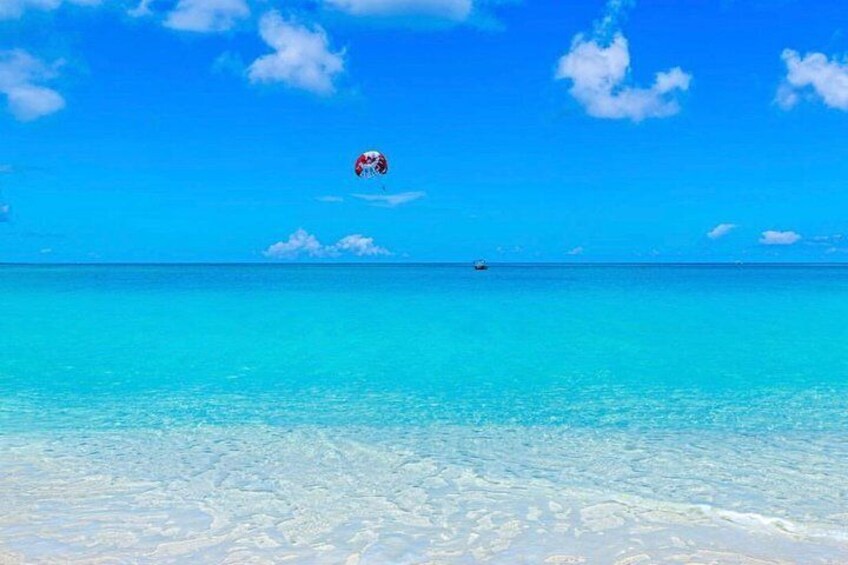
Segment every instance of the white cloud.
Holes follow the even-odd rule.
[[[790,49],[785,49],[782,54],[782,58],[787,68],[787,74],[777,93],[776,100],[781,107],[788,110],[793,107],[799,102],[801,94],[811,88],[813,93],[823,101],[826,106],[848,112],[848,57],[843,58],[840,62],[837,58],[829,59],[822,53],[808,53],[802,58],[798,52]]]
[[[377,206],[394,207],[420,199],[426,196],[426,192],[421,191],[406,192],[393,194],[351,194],[356,198],[372,203]]]
[[[736,224],[728,223],[721,223],[716,226],[706,234],[708,238],[713,239],[718,239],[726,235],[736,228],[737,226]]]
[[[582,35],[577,35],[572,42],[571,50],[560,58],[555,75],[555,79],[570,79],[573,83],[569,92],[586,110],[592,117],[618,119],[626,118],[637,122],[647,118],[667,117],[678,113],[680,108],[675,96],[675,92],[688,90],[692,76],[677,67],[656,74],[654,83],[648,88],[629,86],[627,79],[630,67],[630,57],[627,39],[620,33],[616,33],[611,43],[605,47],[597,39],[587,39]]]
[[[338,252],[348,252],[358,256],[371,256],[390,255],[390,252],[385,248],[375,245],[373,238],[367,237],[360,234],[352,234],[340,239],[332,248]]]
[[[41,83],[54,79],[57,75],[57,68],[61,65],[61,61],[48,65],[23,50],[14,50],[0,51],[0,92],[6,96],[9,109],[16,118],[22,121],[29,121],[55,112],[65,107],[65,102],[62,96],[55,90],[45,87]]]
[[[54,10],[60,7],[64,3],[86,6],[91,6],[99,4],[101,0],[64,0],[31,0],[0,0],[0,20],[7,19],[14,19],[19,18],[29,9],[48,11]]]
[[[0,222],[8,222],[10,218],[10,205],[6,204],[0,204]]]
[[[320,196],[316,198],[317,201],[327,203],[339,203],[344,202],[344,198],[340,196],[330,195],[326,195],[324,196]]]
[[[597,21],[594,28],[594,36],[602,40],[608,41],[619,28],[628,8],[630,8],[635,4],[635,0],[608,0],[605,9],[605,13],[601,20]]]
[[[150,8],[151,4],[156,0],[139,0],[139,1],[136,7],[127,11],[128,14],[132,17],[142,17],[147,16],[152,14],[152,10]]]
[[[286,241],[280,241],[269,246],[263,253],[266,257],[274,259],[294,259],[300,256],[307,256],[315,258],[336,257],[345,254],[349,254],[360,257],[367,256],[386,256],[391,254],[386,248],[376,245],[373,238],[358,234],[352,234],[344,237],[332,245],[323,245],[315,236],[300,228],[290,235]]]
[[[801,235],[793,231],[782,231],[768,230],[761,233],[763,234],[758,242],[765,245],[791,245],[799,241],[802,237]]]
[[[327,5],[344,12],[358,16],[396,16],[403,15],[436,17],[457,21],[462,21],[469,17],[473,9],[473,0],[323,0]]]
[[[569,255],[573,256],[582,255],[584,252],[584,248],[581,246],[577,246],[567,251],[566,254]]]
[[[245,0],[179,0],[178,5],[167,15],[164,25],[170,28],[183,31],[202,32],[219,32],[226,31],[234,27],[239,20],[249,17],[250,9]],[[149,2],[142,2],[136,10],[149,10]]]
[[[260,35],[265,42],[274,49],[273,53],[260,57],[250,65],[247,72],[249,80],[254,83],[284,83],[290,86],[321,94],[328,94],[334,91],[333,78],[344,70],[344,51],[336,52],[330,51],[328,38],[325,31],[319,25],[311,29],[285,20],[275,10],[262,16],[260,23]]]
[[[603,17],[595,23],[591,38],[579,33],[573,38],[569,51],[559,59],[555,75],[556,80],[567,79],[573,81],[569,92],[585,109],[590,116],[611,119],[630,119],[636,122],[649,118],[667,117],[678,113],[680,108],[676,98],[677,91],[688,91],[692,76],[678,67],[656,73],[654,82],[648,89],[628,84],[631,64],[628,41],[619,29],[628,9],[634,5],[634,0],[608,0]]]
[[[295,258],[302,254],[314,257],[321,257],[327,255],[324,246],[319,242],[315,236],[300,228],[290,235],[287,241],[280,241],[269,246],[263,253],[266,257],[275,258]]]

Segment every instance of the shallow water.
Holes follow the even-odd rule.
[[[0,523],[0,563],[82,560],[243,562],[314,561],[333,563],[515,562],[848,562],[848,314],[848,269],[833,267],[611,267],[497,266],[482,274],[464,266],[344,266],[192,266],[0,267]]]

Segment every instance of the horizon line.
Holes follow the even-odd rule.
[[[30,266],[43,267],[70,266],[222,266],[277,267],[311,266],[322,267],[345,266],[378,266],[382,267],[401,266],[471,266],[473,261],[360,261],[345,261],[333,262],[311,261],[270,262],[251,261],[91,261],[55,261],[51,262],[31,261],[14,262],[0,261],[0,267]],[[795,261],[581,261],[486,261],[491,266],[502,266],[506,267],[525,266],[588,267],[619,266],[721,266],[734,267],[757,266],[817,266],[848,267],[848,261],[825,262]]]

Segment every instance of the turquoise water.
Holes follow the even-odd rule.
[[[520,556],[597,559],[625,558],[638,537],[649,559],[672,559],[673,537],[690,556],[709,551],[770,557],[848,557],[848,268],[792,266],[497,266],[479,273],[464,265],[390,266],[241,266],[0,266],[0,475],[5,475],[0,504],[15,511],[0,521],[0,554],[25,560],[75,556],[162,560],[190,555],[213,562],[282,551],[307,560],[385,562],[512,560]],[[468,511],[452,519],[442,503],[484,491],[487,509],[515,516],[512,537]],[[241,482],[225,485],[232,469],[191,495],[168,490],[179,477],[223,473],[220,462],[237,455]],[[265,533],[273,549],[248,544],[238,516],[273,516],[267,497],[286,507]],[[145,505],[138,492],[157,493],[155,511],[175,524],[157,537],[141,532]],[[699,508],[698,520],[655,520],[648,536],[644,517],[654,507],[686,517]],[[427,466],[482,482],[465,490],[455,477],[437,486]],[[103,522],[118,518],[133,536],[121,545],[115,532],[101,540]],[[570,505],[571,535],[555,537],[557,508]],[[73,484],[101,485],[108,493],[70,500]],[[592,512],[602,516],[606,537],[592,545]],[[333,503],[306,494],[311,483],[338,494]],[[261,482],[267,498],[251,508],[244,494]],[[399,456],[418,471],[400,475],[391,459]],[[365,494],[354,490],[373,473],[382,478]],[[433,540],[460,535],[444,556]],[[549,539],[532,530],[549,513]],[[615,504],[627,506],[630,518],[615,521]],[[160,553],[168,543],[187,544],[179,553]],[[393,501],[393,510],[368,505],[376,498]],[[399,506],[411,522],[389,523]],[[487,532],[500,540],[475,551]],[[224,497],[214,513],[203,505],[216,496]],[[117,511],[105,499],[127,502]]]
[[[30,430],[48,427],[128,427],[212,423],[415,425],[508,423],[591,427],[700,428],[756,431],[848,429],[848,269],[786,267],[500,267],[481,274],[462,266],[299,266],[7,267],[0,269],[0,423],[5,430]]]

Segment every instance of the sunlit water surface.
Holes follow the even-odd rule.
[[[0,267],[0,562],[171,562],[468,563],[698,563],[848,563],[848,269],[834,267],[500,266],[478,273],[465,266],[136,266]]]

